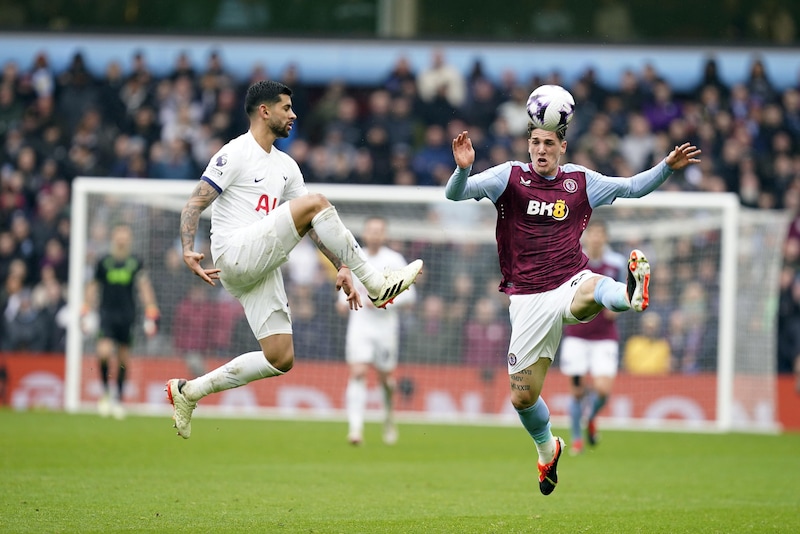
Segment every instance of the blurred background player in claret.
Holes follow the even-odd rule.
[[[582,453],[584,449],[582,427],[585,423],[586,444],[593,446],[598,442],[596,417],[607,402],[617,373],[619,358],[619,335],[616,323],[617,313],[605,308],[591,322],[565,325],[559,358],[561,372],[570,378],[571,397],[569,407],[570,432],[571,436],[570,453],[574,455]],[[606,222],[598,218],[591,220],[582,237],[584,251],[589,259],[587,268],[596,273],[624,282],[626,278],[626,258],[609,247],[608,230]]]

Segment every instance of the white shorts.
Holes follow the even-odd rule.
[[[583,270],[557,288],[546,292],[527,295],[510,295],[509,315],[512,329],[508,357],[508,373],[514,374],[532,365],[542,357],[554,359],[562,336],[563,325],[590,321],[591,317],[582,322],[575,317],[570,310],[572,301],[581,281],[597,275],[589,270]]]
[[[615,377],[617,373],[619,356],[619,342],[615,340],[589,340],[572,336],[565,336],[561,344],[561,351],[559,356],[561,373],[568,376],[582,376],[589,374],[594,377]]]
[[[216,267],[220,269],[220,279],[224,287],[241,302],[252,331],[258,340],[271,335],[282,333],[292,334],[290,309],[280,266],[287,261],[288,255],[301,239],[293,221],[288,202],[280,205],[257,223],[239,230],[230,236],[225,252],[217,258]]]
[[[364,363],[373,365],[376,369],[382,372],[391,372],[397,367],[398,359],[398,336],[390,332],[377,330],[363,331],[355,331],[350,329],[346,339],[346,360],[348,364]]]

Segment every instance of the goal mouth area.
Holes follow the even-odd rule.
[[[626,255],[630,248],[643,248],[653,266],[653,290],[661,283],[670,284],[668,293],[677,303],[684,286],[680,278],[692,269],[676,262],[687,242],[692,244],[691,267],[714,265],[713,288],[704,282],[703,287],[714,294],[704,315],[708,330],[700,366],[662,376],[634,377],[621,368],[609,404],[601,414],[601,422],[611,428],[702,431],[733,430],[772,432],[777,428],[774,360],[763,355],[774,353],[774,321],[770,321],[769,301],[776,296],[780,246],[775,237],[786,222],[784,214],[753,212],[741,208],[735,194],[657,192],[640,199],[620,199],[594,212],[606,220],[613,248]],[[504,351],[482,366],[458,361],[458,350],[443,355],[409,353],[413,332],[428,322],[423,303],[429,295],[452,295],[453,288],[444,288],[445,272],[471,273],[482,296],[496,293],[495,209],[491,202],[447,201],[442,188],[308,184],[309,191],[325,194],[357,237],[366,219],[377,214],[388,220],[390,242],[411,259],[422,256],[427,265],[418,285],[419,304],[402,315],[404,329],[397,376],[402,385],[395,405],[399,420],[467,424],[505,424],[516,419],[510,404]],[[195,181],[78,178],[73,185],[69,302],[82,302],[84,286],[97,246],[98,219],[129,218],[136,235],[135,243],[153,279],[166,278],[174,282],[159,287],[157,298],[165,309],[176,309],[190,287],[201,285],[181,263],[179,275],[165,265],[166,251],[178,247],[179,214],[195,185]],[[319,257],[297,248],[298,262],[315,262],[312,281],[317,330],[325,330],[330,338],[319,342],[314,331],[295,323],[296,364],[291,374],[204,398],[207,415],[341,419],[348,371],[342,353],[345,324],[334,312],[331,275]],[[221,290],[212,296],[218,318],[212,331],[231,334],[191,350],[179,347],[172,335],[174,316],[162,316],[162,331],[155,340],[147,340],[137,326],[125,399],[136,413],[164,413],[163,382],[175,376],[191,377],[258,345],[247,327],[242,329],[238,303]],[[71,314],[69,322],[64,403],[68,411],[92,410],[99,393],[93,343],[81,334],[78,314]],[[567,420],[570,380],[559,373],[557,356],[543,392],[557,425]],[[295,274],[310,264],[287,265],[285,276],[293,309]],[[371,376],[368,408],[373,415],[380,410],[380,392]],[[627,313],[619,325],[627,337],[639,328],[637,314]],[[209,210],[205,212],[198,235],[201,246],[207,244]],[[308,344],[311,337],[321,348]]]

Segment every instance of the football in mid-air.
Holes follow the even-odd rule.
[[[575,104],[574,98],[566,89],[557,85],[542,85],[534,90],[530,95],[527,102],[527,112],[535,127],[550,131],[565,132],[567,127],[573,116]]]

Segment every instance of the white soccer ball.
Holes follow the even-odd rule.
[[[575,101],[571,94],[561,86],[555,85],[542,85],[531,93],[527,102],[527,112],[534,126],[546,130],[564,133],[574,114]]]

